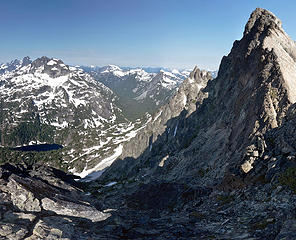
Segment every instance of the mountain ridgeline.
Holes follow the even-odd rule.
[[[246,25],[242,39],[235,41],[229,55],[222,58],[217,77],[213,79],[211,73],[195,68],[172,95],[168,103],[164,103],[148,121],[125,141],[121,145],[121,150],[114,161],[97,180],[86,183],[74,181],[75,177],[56,169],[26,162],[17,165],[7,164],[0,167],[0,235],[13,239],[99,239],[242,239],[296,239],[296,146],[295,142],[296,106],[296,44],[283,30],[279,19],[269,11],[257,8],[251,15]],[[117,69],[120,79],[110,80],[110,89],[112,84],[121,86],[125,74]],[[11,79],[15,81],[17,76],[3,79],[0,86],[5,86]],[[128,92],[133,91],[138,87],[133,86]],[[35,65],[30,64],[28,71]],[[43,124],[48,122],[39,120]]]

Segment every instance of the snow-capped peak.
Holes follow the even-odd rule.
[[[173,69],[172,72],[174,74],[180,74],[179,70],[175,69]]]
[[[0,67],[0,70],[3,70],[7,68],[8,66],[6,64],[2,64]]]
[[[56,65],[57,63],[55,60],[51,59],[48,63],[47,61],[47,65],[52,66],[52,65]]]
[[[110,65],[106,66],[102,68],[101,69],[101,73],[103,74],[107,74],[111,73],[118,77],[121,77],[125,75],[122,69],[119,67],[115,65]]]
[[[109,65],[102,68],[102,72],[100,73],[107,73],[117,71],[121,71],[123,70],[119,67],[115,65],[110,65],[112,64]]]
[[[151,79],[154,75],[155,74],[150,74],[148,73],[144,70],[140,68],[135,68],[137,69],[132,69],[126,72],[126,75],[135,75],[135,77],[138,81],[142,81],[146,82],[151,80]]]

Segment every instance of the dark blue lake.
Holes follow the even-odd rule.
[[[36,152],[46,151],[57,150],[63,148],[63,146],[58,144],[38,144],[36,145],[31,145],[19,147],[12,148],[12,150],[23,151],[38,151]]]

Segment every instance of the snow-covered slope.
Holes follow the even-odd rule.
[[[52,59],[45,57],[41,57],[32,62],[29,58],[13,61],[8,64],[1,64],[0,81],[0,129],[2,146],[12,147],[37,143],[55,143],[63,145],[62,158],[59,164],[71,171],[77,173],[91,169],[117,152],[121,143],[129,139],[142,124],[140,120],[133,122],[128,121],[116,103],[118,97],[107,87],[94,79],[80,68],[68,66],[58,59]],[[105,167],[106,163],[101,165]]]

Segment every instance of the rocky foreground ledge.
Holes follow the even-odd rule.
[[[77,226],[89,223],[102,221],[109,217],[110,213],[104,213],[98,210],[98,203],[89,197],[79,189],[79,185],[74,181],[74,177],[56,169],[39,165],[33,166],[4,164],[0,168],[0,239],[11,239],[15,240],[20,239],[84,239],[87,229],[85,228],[81,229]]]
[[[179,183],[170,183],[155,179],[146,183],[142,181],[126,181],[104,185],[94,181],[87,186],[89,193],[81,190],[82,185],[74,181],[74,177],[56,169],[39,165],[33,166],[4,164],[0,168],[0,239],[143,239],[285,239],[296,239],[296,220],[294,212],[296,207],[296,197],[287,186],[276,186],[269,183],[259,184],[230,191],[222,191],[218,189],[201,187]]]

